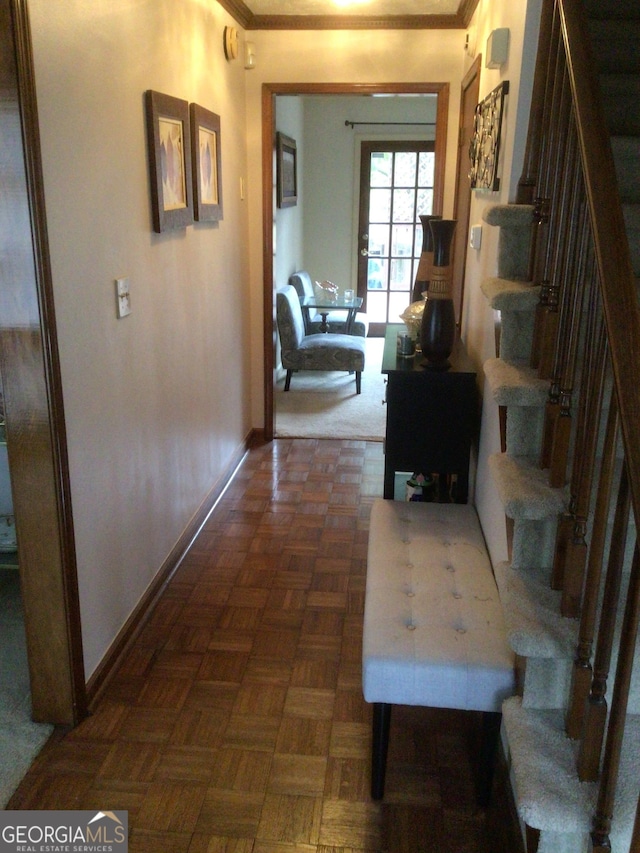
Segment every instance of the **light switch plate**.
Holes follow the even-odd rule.
[[[482,225],[473,225],[470,229],[470,234],[469,243],[470,247],[477,250],[480,249],[482,240]]]
[[[119,319],[131,314],[130,288],[129,279],[128,277],[123,277],[115,280],[116,288],[116,298],[117,318]]]

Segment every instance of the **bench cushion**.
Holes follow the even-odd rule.
[[[475,509],[469,505],[424,503],[375,500],[371,513],[367,569],[363,645],[363,693],[367,702],[414,705],[484,711],[500,711],[503,700],[514,692],[514,654],[507,644],[501,606],[486,547]]]

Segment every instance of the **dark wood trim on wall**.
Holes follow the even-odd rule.
[[[275,206],[275,194],[274,167],[276,130],[275,125],[275,99],[277,95],[302,95],[319,94],[350,95],[399,94],[438,94],[436,121],[435,158],[436,178],[433,209],[441,212],[443,205],[449,99],[449,83],[389,83],[385,84],[339,83],[264,83],[262,89],[262,176],[263,268],[263,345],[264,437],[269,442],[274,436],[275,345],[276,341],[275,304],[274,249],[273,230]]]
[[[264,440],[271,441],[274,437],[274,394],[276,337],[277,333],[275,314],[274,281],[274,267],[275,261],[273,236],[276,186],[275,181],[276,132],[275,125],[275,91],[267,83],[262,86],[262,181],[263,267],[263,350]]]
[[[463,29],[467,27],[480,0],[461,0],[457,13],[453,15],[427,14],[421,15],[334,15],[329,14],[315,15],[255,15],[242,0],[218,0],[221,6],[243,27],[248,30],[359,30],[404,29]]]
[[[8,215],[2,219],[15,223],[12,232],[12,271],[5,271],[0,282],[0,350],[11,480],[18,535],[18,554],[30,675],[33,719],[43,722],[73,725],[87,714],[79,603],[65,426],[44,195],[34,69],[27,0],[0,0],[3,68],[2,108],[19,116],[19,131],[3,138],[3,145],[12,147],[4,162],[10,164],[11,193],[3,193]]]

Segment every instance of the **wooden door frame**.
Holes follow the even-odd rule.
[[[464,183],[468,183],[469,163],[469,155],[463,139],[464,114],[468,92],[475,93],[473,102],[477,103],[481,70],[482,55],[479,53],[465,75],[461,84],[461,91],[458,136],[458,146],[454,198],[454,205],[453,218],[459,220],[459,196]],[[470,217],[470,201],[467,210],[466,221],[457,223],[453,255],[453,276],[454,298],[459,283],[460,302],[459,313],[456,319],[459,331],[462,324],[462,316],[464,305],[464,286]],[[469,185],[468,190],[470,199],[471,190]]]
[[[2,18],[10,22],[9,31],[4,34],[7,66],[2,69],[11,85],[4,93],[12,109],[19,111],[21,140],[15,138],[16,152],[21,145],[24,164],[24,180],[18,190],[20,203],[28,204],[33,270],[11,283],[14,298],[37,300],[39,324],[24,330],[2,327],[4,363],[3,379],[6,401],[7,434],[14,506],[18,531],[18,557],[30,677],[33,720],[71,726],[87,715],[87,703],[65,425],[47,228],[33,57],[27,0],[2,0]]]
[[[385,84],[339,83],[262,83],[262,177],[263,311],[263,347],[264,439],[270,442],[274,437],[274,397],[276,344],[274,254],[273,228],[275,217],[275,195],[274,166],[276,130],[275,125],[275,100],[278,95],[297,96],[318,94],[325,95],[425,94],[438,94],[436,118],[435,153],[434,209],[441,210],[443,205],[449,101],[449,83],[389,83]]]

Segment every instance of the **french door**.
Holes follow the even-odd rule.
[[[384,335],[386,323],[399,323],[401,314],[411,302],[411,294],[422,247],[422,227],[418,216],[433,213],[435,162],[434,143],[429,141],[411,141],[407,142],[361,142],[361,160],[358,253],[358,295],[364,298],[363,310],[369,315],[370,335],[377,336]]]

